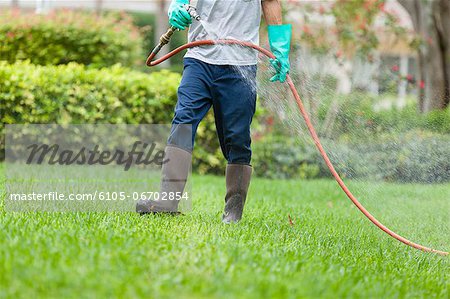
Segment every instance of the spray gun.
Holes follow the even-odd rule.
[[[172,26],[167,30],[167,32],[160,37],[159,43],[152,51],[150,55],[152,57],[156,56],[156,55],[162,48],[164,46],[170,42],[171,37],[174,33],[174,32],[180,30]],[[193,19],[199,22],[201,18],[197,12],[196,7],[192,5],[186,4],[182,7],[184,7],[192,18]]]

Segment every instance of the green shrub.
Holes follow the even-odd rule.
[[[329,94],[321,96],[321,104],[319,112],[319,123],[323,123],[331,101],[338,96],[339,107],[339,111],[332,129],[332,135],[335,139],[343,135],[352,135],[353,137],[366,138],[385,133],[405,132],[416,129],[446,134],[450,134],[450,109],[433,111],[426,114],[419,114],[415,103],[409,103],[406,107],[400,108],[392,107],[394,108],[383,110],[374,110],[375,103],[378,101],[377,96],[364,93],[355,92],[348,95],[339,95]]]
[[[129,12],[130,17],[132,18],[133,24],[139,28],[142,33],[143,39],[142,48],[143,46],[143,53],[148,54],[151,50],[151,48],[155,46],[155,37],[156,19],[155,15],[151,13],[139,12]]]
[[[403,134],[389,134],[381,135],[369,142],[348,142],[323,139],[322,142],[338,173],[344,177],[351,179],[374,180],[408,183],[412,182],[423,183],[437,183],[450,182],[450,152],[447,147],[450,142],[450,136],[422,131],[411,131]],[[256,175],[271,178],[313,178],[330,177],[330,173],[322,158],[318,153],[314,144],[294,137],[282,136],[271,136],[254,143],[253,163]]]
[[[432,111],[425,115],[424,118],[422,127],[429,130],[444,133],[450,134],[450,108],[449,108],[445,110],[438,110]]]
[[[47,123],[66,124],[93,124],[102,123],[125,124],[170,123],[176,101],[176,92],[180,79],[180,75],[166,71],[155,72],[148,74],[133,71],[117,66],[98,70],[74,63],[56,66],[39,66],[33,65],[28,62],[18,62],[14,64],[0,63],[0,81],[1,117],[2,125],[0,134],[4,137],[3,124]]]
[[[66,124],[93,124],[102,123],[125,124],[166,124],[171,122],[176,101],[176,93],[180,80],[180,75],[166,70],[145,74],[117,66],[97,70],[73,63],[67,65],[51,66],[39,66],[33,65],[28,62],[18,62],[14,64],[0,62],[0,88],[1,118],[0,135],[4,139],[3,124],[47,123]],[[225,162],[220,149],[216,134],[213,114],[209,113],[198,129],[198,135],[194,152],[193,169],[201,173],[210,173],[221,174],[224,170]],[[4,143],[0,141],[0,150],[3,150]]]
[[[255,174],[262,177],[284,179],[289,178],[315,178],[321,176],[319,164],[320,162],[320,157],[312,144],[307,144],[294,138],[290,138],[285,136],[270,136],[270,135],[261,140],[254,142],[252,147],[253,151],[252,163],[254,167]]]
[[[18,62],[14,64],[0,63],[0,97],[2,101],[2,121],[7,124],[16,123],[56,123],[60,124],[75,123],[127,123],[131,124],[148,123],[166,123],[170,121],[176,97],[176,91],[180,79],[179,75],[166,71],[156,72],[145,74],[128,70],[119,66],[114,66],[110,68],[96,69],[73,63],[57,66],[39,66],[33,65],[28,62]]]
[[[382,180],[408,183],[412,182],[425,183],[441,183],[450,181],[450,152],[447,147],[450,143],[450,136],[416,130],[401,134],[390,134],[382,136],[369,142],[359,143],[341,143],[327,142],[328,146],[336,163],[337,170],[344,176],[349,178]]]
[[[155,46],[155,42],[156,34],[154,29],[156,28],[156,20],[155,15],[151,13],[135,12],[131,12],[128,14],[132,17],[134,25],[140,28],[143,36],[143,53],[148,54]],[[172,50],[186,43],[187,41],[187,30],[181,31],[174,34],[171,39],[168,46],[168,50]],[[184,53],[174,56],[170,60],[170,70],[176,72],[180,72],[183,68],[183,59]],[[144,71],[147,68],[144,63],[141,66]],[[169,24],[166,25],[169,27]]]
[[[10,11],[0,12],[0,60],[5,60],[12,63],[18,60],[30,60],[33,64],[48,65],[57,65],[75,62],[87,65],[102,66],[109,66],[119,63],[126,66],[131,66],[137,63],[143,63],[145,58],[142,52],[142,40],[139,30],[133,26],[130,18],[124,14],[111,13],[101,17],[86,12],[64,11],[51,12],[47,15],[23,14],[16,11]]]

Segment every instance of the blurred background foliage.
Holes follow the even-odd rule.
[[[139,28],[142,33],[143,37],[143,50],[144,54],[149,54],[154,47],[154,43],[156,36],[154,28],[156,28],[156,20],[155,15],[151,13],[139,12],[129,12],[129,13],[133,20],[133,24]],[[184,44],[187,40],[187,32],[177,32],[177,34],[173,35],[169,43],[168,48],[172,50]],[[183,58],[184,54],[180,54],[175,56],[171,58],[171,63],[169,69],[176,72],[180,72],[182,70]],[[144,65],[142,65],[142,60],[139,66],[141,66],[140,70],[146,71],[149,69]]]
[[[0,38],[2,42],[0,46],[0,58],[12,63],[18,60],[28,60],[32,63],[42,65],[53,65],[66,64],[70,62],[75,62],[96,67],[110,66],[118,63],[128,66],[137,65],[142,59],[143,53],[142,49],[143,39],[138,28],[133,25],[131,17],[123,13],[108,13],[101,17],[97,17],[89,13],[66,10],[50,12],[46,15],[22,13],[16,10],[0,12]]]

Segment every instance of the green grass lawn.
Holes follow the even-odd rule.
[[[0,213],[0,297],[89,298],[112,297],[179,298],[255,298],[264,297],[293,298],[330,298],[343,297],[366,298],[449,298],[449,258],[421,252],[410,248],[389,237],[374,226],[353,207],[333,181],[275,181],[260,179],[253,180],[243,222],[237,225],[223,225],[220,220],[223,204],[224,178],[193,176],[193,211],[183,216],[140,216],[130,213],[5,213],[2,202]],[[442,209],[443,195],[450,185],[442,185],[435,187],[423,186],[427,204],[436,203],[435,210]],[[387,185],[375,190],[382,197],[387,198],[392,194],[406,194],[412,186]],[[407,234],[427,239],[420,225],[410,225]],[[430,235],[429,243],[441,240],[448,245],[448,227],[440,234]],[[294,222],[289,224],[288,213]]]

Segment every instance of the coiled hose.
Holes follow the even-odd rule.
[[[317,148],[331,173],[341,188],[357,208],[375,225],[390,236],[403,243],[414,248],[427,252],[436,253],[442,255],[448,255],[448,252],[437,250],[415,243],[403,237],[389,229],[374,217],[356,198],[351,192],[337,172],[334,167],[323,147],[307,112],[290,76],[288,74],[286,82],[287,83],[295,99],[301,114],[304,119],[310,134]],[[186,49],[195,47],[220,44],[223,45],[237,45],[252,48],[256,50],[270,58],[275,58],[275,56],[269,51],[252,43],[235,40],[230,40],[206,40],[196,41],[183,45],[158,59],[154,60],[156,53],[152,53],[147,59],[146,64],[150,67],[155,66],[159,64]]]

